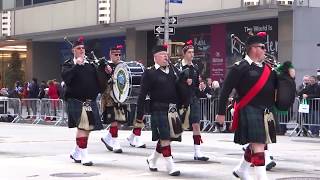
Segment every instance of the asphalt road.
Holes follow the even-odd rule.
[[[232,175],[232,170],[238,163],[243,153],[240,146],[233,143],[233,134],[205,133],[203,135],[204,144],[202,144],[202,149],[205,154],[211,158],[208,162],[197,162],[193,160],[193,141],[191,132],[184,132],[182,143],[176,142],[173,143],[172,147],[174,159],[181,172],[181,176],[177,177],[170,177],[165,170],[164,160],[159,160],[159,172],[149,172],[146,162],[146,158],[153,150],[156,143],[151,141],[151,135],[150,131],[142,131],[142,137],[148,148],[142,149],[130,147],[126,139],[129,135],[131,131],[120,131],[119,134],[120,141],[124,152],[121,154],[116,154],[107,150],[100,140],[100,137],[104,135],[106,131],[98,131],[91,134],[88,147],[89,153],[94,163],[94,166],[88,167],[73,163],[69,158],[69,153],[75,144],[75,129],[69,129],[65,127],[57,127],[46,125],[14,124],[6,123],[0,123],[0,180],[19,180],[76,179],[85,180],[89,179],[100,180],[118,180],[123,179],[138,180],[149,179],[147,180],[164,179],[203,179],[222,180],[235,179]],[[297,137],[279,136],[277,144],[270,145],[270,150],[278,165],[268,173],[269,179],[294,179],[294,177],[301,177],[295,179],[302,179],[302,177],[312,177],[307,180],[317,179],[320,175],[320,138]]]

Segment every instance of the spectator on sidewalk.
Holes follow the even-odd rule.
[[[298,94],[307,87],[308,84],[310,84],[310,75],[304,75],[302,84],[297,87],[297,92]]]
[[[47,95],[45,90],[47,87],[46,83],[44,82],[46,81],[41,81],[40,85],[38,98],[41,99],[46,97]]]
[[[37,79],[35,78],[34,77],[28,87],[29,91],[28,98],[32,99],[34,100],[30,100],[29,103],[31,107],[33,113],[33,117],[31,117],[35,119],[37,114],[37,101],[34,99],[38,99],[39,91],[39,86],[37,82]]]
[[[209,88],[207,88],[206,83],[202,80],[201,82],[200,80],[199,87],[199,98],[206,98],[210,99],[212,96]]]
[[[213,81],[212,83],[212,87],[211,85],[212,89],[211,94],[213,98],[218,98],[219,96],[220,90],[220,86],[218,81]]]
[[[307,99],[307,101],[309,105],[309,114],[307,120],[304,121],[304,123],[309,124],[319,124],[319,120],[317,114],[318,114],[320,109],[318,100],[313,99],[315,98],[319,98],[320,96],[320,86],[318,85],[316,76],[310,76],[309,78],[309,82],[310,84],[305,87],[298,95],[303,99]],[[311,125],[309,127],[309,134],[310,132],[312,136],[319,136],[319,126]]]
[[[50,115],[54,116],[53,120],[55,120],[55,116],[57,115],[56,110],[57,112],[58,101],[59,97],[57,84],[54,80],[50,80],[48,83],[48,96],[51,101],[51,106],[50,111],[51,109],[53,110],[53,114],[50,113]]]

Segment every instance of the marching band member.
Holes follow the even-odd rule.
[[[108,150],[112,151],[115,153],[122,153],[122,149],[118,140],[118,131],[119,123],[126,123],[126,118],[125,114],[127,110],[127,105],[115,102],[111,95],[112,87],[112,83],[109,83],[105,91],[103,92],[102,97],[103,121],[107,124],[111,124],[109,131],[105,136],[100,139],[104,143]],[[109,75],[110,79],[116,67],[120,63],[122,63],[121,59],[122,51],[122,45],[116,45],[115,47],[111,48],[109,52],[110,60],[107,64],[106,68]],[[145,144],[140,139],[141,134],[141,130],[143,126],[143,123],[134,123],[135,125],[132,134],[127,138],[131,146],[145,148]]]
[[[162,155],[166,161],[166,165],[169,175],[174,176],[180,176],[180,171],[175,168],[175,164],[172,157],[171,152],[171,147],[170,145],[172,140],[175,140],[181,141],[181,136],[179,135],[174,139],[171,137],[172,131],[177,131],[170,128],[170,121],[173,119],[168,115],[174,110],[173,106],[177,104],[178,100],[178,96],[176,86],[177,78],[177,69],[175,70],[173,66],[169,66],[169,59],[166,46],[155,46],[152,52],[154,57],[154,61],[155,65],[150,68],[146,69],[142,77],[140,94],[138,98],[137,113],[137,122],[142,122],[144,113],[144,108],[146,96],[150,94],[151,104],[151,117],[152,139],[154,141],[158,141],[155,151],[147,158],[147,161],[150,171],[157,171],[157,167],[156,162]],[[176,118],[178,115],[175,108]],[[182,130],[178,132],[183,132],[180,125],[180,130]]]
[[[275,93],[277,80],[275,71],[272,71],[270,67],[263,62],[266,50],[264,43],[265,43],[265,33],[258,33],[257,35],[251,36],[246,41],[246,55],[243,61],[238,62],[232,66],[228,74],[219,98],[219,109],[216,118],[218,122],[222,124],[225,119],[226,107],[227,99],[233,88],[235,88],[239,98],[236,100],[234,116],[233,117],[232,130],[235,130],[234,142],[243,145],[249,143],[250,145],[246,148],[245,153],[240,163],[233,172],[235,176],[241,179],[247,180],[252,179],[248,171],[252,163],[254,167],[257,180],[267,180],[264,149],[266,143],[275,143],[276,139],[275,131],[274,129],[275,123],[271,116],[271,110],[275,103]]]
[[[187,41],[182,49],[183,53],[183,59],[175,65],[180,70],[179,85],[179,90],[181,94],[181,109],[182,119],[184,119],[185,129],[188,129],[191,124],[193,133],[194,147],[194,160],[204,161],[208,161],[210,159],[202,154],[200,146],[203,142],[201,138],[200,127],[200,104],[199,93],[200,95],[199,88],[199,70],[197,65],[193,64],[192,59],[193,61],[194,55],[194,47],[191,40]]]
[[[74,160],[77,163],[81,163],[86,166],[94,165],[88,156],[87,145],[90,132],[94,130],[99,130],[103,128],[100,117],[98,107],[96,101],[97,95],[102,90],[98,75],[99,72],[104,72],[104,69],[96,69],[95,65],[89,63],[85,56],[84,41],[81,36],[78,40],[73,43],[72,51],[75,57],[64,62],[62,66],[62,78],[66,84],[66,88],[65,97],[67,105],[68,119],[68,128],[77,128],[76,139],[76,146],[70,155],[70,158]],[[104,76],[105,80],[108,77]]]

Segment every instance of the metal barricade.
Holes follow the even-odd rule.
[[[21,116],[21,102],[19,98],[8,98],[8,116],[13,116],[14,118],[12,122],[13,123],[18,122],[24,119]]]
[[[215,116],[217,115],[218,111],[218,98],[209,99],[205,98],[206,99],[200,99],[200,121],[203,125],[202,129],[200,130],[208,132],[214,131],[214,132],[219,130],[220,131],[225,131],[228,123],[229,124],[230,124],[232,120],[232,116],[229,108],[226,111],[226,116],[225,123],[221,126],[223,127],[216,128],[217,124],[215,120]]]
[[[40,120],[41,120],[41,103],[40,99],[32,98],[28,98],[26,99],[21,99],[21,117],[25,120],[31,120],[33,124],[34,123]]]
[[[35,121],[34,120],[34,124],[37,124],[41,122],[46,122],[50,121],[51,122],[55,122],[55,125],[60,125],[62,124],[67,125],[66,120],[64,114],[65,116],[65,110],[64,103],[62,99],[50,99],[45,98],[41,99],[41,106],[40,111],[41,113],[40,118]]]
[[[210,131],[214,126],[214,119],[216,112],[217,106],[215,106],[217,101],[217,99],[200,98],[200,122],[202,126],[201,131]]]
[[[297,109],[300,125],[301,127],[299,132],[300,134],[303,130],[304,131],[310,136],[319,136],[320,124],[320,98],[314,98],[312,99],[307,99],[307,103],[309,106],[309,113],[305,113],[299,112],[298,111]],[[302,99],[301,102],[298,104],[302,103]]]
[[[289,111],[281,112],[276,112],[276,118],[279,123],[280,127],[277,128],[281,130],[285,130],[289,129],[289,136],[298,135],[299,135],[300,132],[296,131],[300,129],[301,132],[301,126],[299,122],[298,107],[300,102],[298,97],[297,99],[296,97],[294,104],[287,110]],[[297,132],[299,133],[296,133]]]
[[[20,114],[21,104],[19,99],[18,98],[14,98],[2,97],[1,95],[0,100],[0,121],[5,122],[13,122],[17,121],[21,119]]]

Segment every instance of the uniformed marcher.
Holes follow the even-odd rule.
[[[199,100],[200,95],[199,84],[200,84],[199,79],[199,70],[197,65],[192,63],[194,56],[194,47],[191,39],[185,43],[185,44],[182,50],[183,52],[183,59],[175,65],[180,70],[179,77],[179,93],[181,94],[180,113],[184,121],[185,129],[192,127],[194,144],[194,160],[207,161],[210,159],[202,154],[200,144],[203,143],[201,136],[200,129],[200,98]]]
[[[107,149],[116,153],[122,153],[122,149],[118,139],[118,131],[119,125],[127,122],[126,117],[126,113],[128,109],[127,105],[125,104],[115,102],[115,101],[111,94],[113,82],[109,80],[106,90],[103,92],[102,97],[103,121],[107,124],[111,124],[109,131],[105,136],[100,139],[106,145]],[[118,64],[122,63],[121,58],[123,46],[121,45],[117,45],[111,48],[109,52],[110,59],[107,63],[107,67],[109,76],[110,79],[115,69]],[[131,135],[127,138],[131,146],[145,148],[145,144],[141,140],[140,135],[141,137],[141,130],[143,126],[143,123],[134,123],[135,125]]]
[[[169,175],[174,176],[180,175],[180,171],[176,169],[171,152],[171,147],[170,145],[172,140],[176,140],[181,141],[181,136],[182,130],[181,123],[178,118],[179,118],[176,105],[178,102],[178,97],[176,85],[178,76],[177,75],[178,70],[169,64],[169,59],[166,46],[155,46],[152,51],[155,65],[145,71],[142,78],[140,96],[139,94],[137,109],[137,121],[142,122],[144,113],[145,101],[147,95],[149,95],[151,100],[151,117],[152,139],[154,141],[158,141],[155,151],[147,158],[148,165],[150,171],[157,171],[157,161],[162,155],[165,159],[167,168]]]
[[[275,104],[275,92],[277,85],[277,77],[275,71],[272,70],[269,65],[264,63],[266,47],[265,46],[265,33],[258,33],[257,35],[251,36],[246,41],[246,55],[243,61],[241,61],[232,66],[228,74],[219,98],[219,107],[218,114],[216,118],[219,123],[223,123],[225,119],[226,107],[227,100],[233,88],[237,91],[238,97],[236,100],[232,126],[232,130],[235,130],[234,142],[243,145],[249,143],[250,145],[246,148],[245,153],[239,165],[234,169],[233,174],[238,178],[247,180],[252,178],[249,173],[250,166],[253,165],[255,170],[256,180],[267,180],[264,150],[266,144],[275,143],[276,139],[275,130],[275,122],[271,112],[272,108]]]
[[[103,68],[97,68],[95,64],[93,64],[86,59],[85,52],[84,41],[82,37],[73,43],[72,51],[74,55],[73,59],[65,61],[62,67],[62,78],[66,85],[65,99],[67,104],[68,122],[68,128],[77,128],[76,139],[76,146],[69,156],[77,163],[81,163],[86,166],[90,166],[94,163],[88,157],[87,145],[90,132],[94,130],[99,130],[103,128],[100,117],[98,107],[96,101],[97,95],[103,90],[98,75],[102,75],[101,79],[107,80],[106,74]]]

